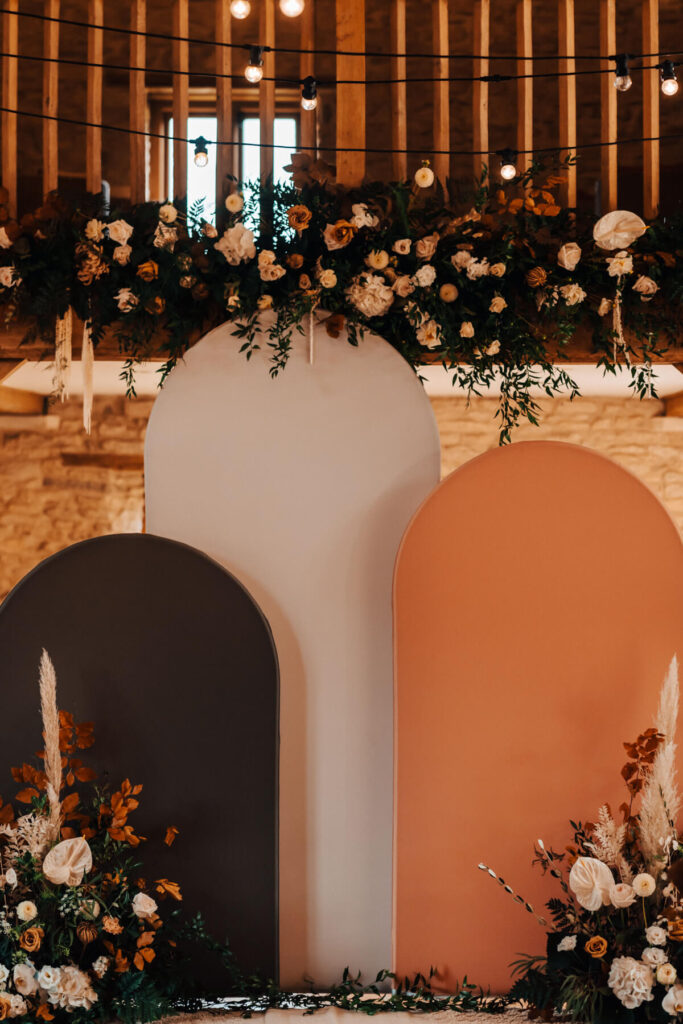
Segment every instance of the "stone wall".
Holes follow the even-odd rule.
[[[143,476],[141,466],[145,428],[152,401],[97,398],[95,403],[93,433],[89,439],[82,431],[80,405],[76,400],[50,410],[61,418],[58,431],[0,433],[0,598],[43,558],[76,541],[111,532],[141,530],[143,523]],[[523,427],[515,435],[518,440],[551,439],[587,445],[614,459],[643,480],[666,505],[679,527],[683,530],[683,419],[663,416],[662,402],[582,398],[572,403],[563,399],[544,401],[541,428]],[[433,403],[442,438],[444,474],[498,443],[494,399],[475,399],[468,408],[464,398],[434,398]],[[87,457],[87,465],[73,465],[73,456]]]

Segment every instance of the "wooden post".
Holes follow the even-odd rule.
[[[576,129],[576,80],[573,74],[566,74],[559,78],[559,97],[560,115],[559,120],[560,148],[565,154],[568,150],[575,157],[577,140]],[[558,0],[558,47],[561,58],[559,62],[559,72],[574,72],[576,68],[575,53],[575,31],[574,0]],[[566,169],[566,181],[561,190],[562,203],[573,209],[576,205],[577,197],[577,177],[576,164]]]
[[[517,82],[517,148],[519,152],[518,168],[521,172],[531,166],[533,156],[531,152],[533,145],[533,78],[520,78]],[[532,0],[518,0],[516,11],[516,36],[517,56],[516,69],[519,76],[533,73]]]
[[[2,151],[2,184],[9,193],[8,205],[10,216],[16,216],[17,210],[17,115],[3,112],[1,121]],[[2,59],[2,105],[16,111],[18,99],[18,62],[15,56],[7,56]],[[18,9],[18,0],[5,0],[4,6],[2,39],[5,53],[14,54],[18,52],[18,18],[15,13]]]
[[[189,78],[186,73],[189,69],[189,44],[186,38],[189,33],[189,0],[174,0],[173,11],[173,34],[177,37],[173,43],[174,67],[179,73],[173,75],[173,133],[176,139],[173,143],[173,192],[175,198],[185,199],[187,194],[188,146],[185,140],[188,133],[189,99]]]
[[[162,201],[167,197],[168,193],[167,175],[168,169],[166,146],[165,140],[156,136],[163,135],[165,130],[165,121],[162,111],[159,106],[155,104],[150,111],[150,131],[156,135],[149,140],[149,181],[148,196],[151,201]]]
[[[302,109],[300,116],[300,149],[315,158],[317,142],[317,110],[307,111]],[[312,51],[315,47],[315,11],[314,0],[307,0],[304,10],[300,17],[300,44],[302,51]],[[299,73],[302,81],[309,76],[315,77],[315,54],[311,52],[302,52],[300,56]]]
[[[601,76],[601,141],[617,141],[617,106],[618,94],[615,88],[613,75],[606,72],[614,69],[614,62],[605,58],[616,53],[616,0],[600,0],[600,51],[603,55],[600,65],[604,72]],[[618,153],[616,145],[601,148],[601,212],[605,213],[617,209],[617,159]]]
[[[45,20],[44,24],[43,53],[46,60],[43,70],[43,96],[42,107],[43,113],[48,118],[58,116],[59,65],[56,61],[59,55],[59,22],[54,20],[50,21]],[[43,154],[43,193],[45,194],[58,188],[59,163],[58,158],[58,121],[45,119],[42,128]],[[60,15],[60,0],[44,0],[44,13],[49,18],[58,19]]]
[[[262,80],[259,87],[260,142],[263,147],[260,151],[260,171],[262,182],[273,174],[274,154],[272,147],[274,138],[275,100],[275,84],[273,80],[275,73],[275,56],[271,51],[263,54],[264,79],[271,79],[270,81]],[[275,0],[260,0],[260,17],[259,40],[261,45],[273,47],[275,43]]]
[[[102,122],[102,108],[103,75],[102,68],[89,66],[87,70],[86,105],[87,114],[86,119],[91,125],[86,128],[86,188],[89,193],[100,193],[102,186],[102,128],[91,127]],[[89,24],[87,42],[87,59],[90,64],[101,64],[103,60],[103,0],[89,0]]]
[[[145,75],[145,35],[130,35],[130,64],[135,70],[130,71],[129,88],[129,128],[138,131],[144,131],[146,116]],[[146,154],[145,137],[141,135],[130,135],[130,197],[132,204],[145,201],[146,185]],[[143,33],[146,29],[146,0],[131,0],[131,29]]]
[[[392,176],[397,180],[403,180],[407,178],[407,113],[406,83],[404,81],[391,84],[391,110],[392,148],[394,152],[392,158]],[[390,21],[390,48],[392,52],[399,55],[391,59],[391,79],[405,79],[407,70],[406,51],[406,0],[391,0]]]
[[[449,109],[449,84],[448,80],[449,70],[449,37],[448,0],[432,0],[433,32],[433,49],[437,55],[433,64],[433,74],[435,79],[433,91],[433,126],[434,148],[437,152],[434,155],[434,173],[445,187],[450,174],[450,132]]]
[[[349,152],[349,149],[366,149],[366,90],[364,84],[337,85],[337,120],[336,131],[337,177],[340,182],[348,186],[358,186],[365,176],[366,156],[365,152]],[[365,51],[365,0],[336,0],[336,46],[338,50]],[[346,56],[339,54],[336,59],[337,80],[352,79],[364,82],[366,75],[364,56]]]
[[[660,202],[660,146],[658,141],[643,142],[643,186],[644,216],[649,219],[657,216]],[[660,85],[658,69],[643,71],[643,137],[656,140],[660,131]],[[642,41],[643,53],[659,53],[659,0],[642,0]],[[657,58],[649,58],[644,63],[651,64],[658,63]]]
[[[224,76],[232,74],[232,51],[229,45],[231,41],[231,14],[225,0],[215,0],[216,50],[216,72]],[[217,107],[217,140],[233,141],[232,101],[232,80],[226,76],[216,79]],[[224,218],[224,201],[229,191],[227,176],[234,173],[233,147],[229,145],[218,145],[216,155],[216,214],[217,222]]]
[[[473,86],[473,150],[481,151],[481,155],[475,155],[473,159],[473,172],[475,181],[479,182],[485,169],[489,168],[489,136],[488,111],[489,91],[488,82],[474,81]],[[475,78],[489,74],[490,20],[490,0],[475,0],[473,7],[473,51],[475,55],[473,70]]]

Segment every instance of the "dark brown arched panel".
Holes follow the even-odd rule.
[[[140,833],[157,841],[140,850],[150,877],[168,877],[181,882],[187,912],[201,910],[214,936],[228,939],[242,967],[274,978],[277,973],[277,866],[278,664],[269,624],[244,587],[223,568],[193,548],[157,536],[125,534],[101,537],[74,545],[44,561],[17,585],[0,607],[0,715],[5,727],[0,759],[0,780],[9,780],[9,766],[25,761],[41,744],[37,678],[41,648],[48,650],[57,670],[59,706],[95,723],[95,745],[87,754],[95,769],[108,772],[113,785],[126,777],[144,786],[137,818]],[[177,826],[181,832],[171,851],[162,842],[167,825]]]

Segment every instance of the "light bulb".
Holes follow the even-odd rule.
[[[632,84],[632,79],[629,74],[625,76],[616,76],[614,80],[614,85],[616,89],[623,92],[627,91],[631,88]]]
[[[246,80],[253,84],[260,82],[263,77],[263,48],[259,46],[252,46],[250,49],[250,60],[244,72]]]
[[[678,91],[679,85],[676,76],[674,63],[669,58],[661,64],[661,90],[664,95],[669,96],[675,95]]]
[[[194,162],[197,167],[204,167],[208,165],[209,159],[207,147],[207,141],[203,136],[199,136],[195,141],[195,145]]]
[[[233,0],[230,4],[230,13],[237,19],[242,20],[248,17],[252,8],[249,0]]]
[[[516,161],[517,155],[516,151],[507,148],[498,152],[501,158],[501,168],[500,172],[502,180],[513,180],[517,175]]]
[[[283,14],[288,17],[297,17],[303,12],[305,5],[304,0],[279,0],[279,6],[282,13]]]
[[[616,62],[614,85],[617,90],[624,92],[631,88],[632,84],[632,79],[629,73],[629,68],[628,64],[629,54],[621,54],[613,58]]]
[[[303,110],[310,111],[315,110],[317,106],[317,82],[313,76],[307,76],[302,83],[302,87],[301,106]]]

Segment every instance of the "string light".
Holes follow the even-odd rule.
[[[297,17],[303,12],[305,5],[304,0],[279,0],[279,6],[282,13],[288,17]]]
[[[312,76],[307,76],[302,83],[301,106],[303,110],[310,111],[315,110],[317,106],[317,84],[316,79]]]
[[[208,147],[208,141],[203,136],[199,136],[195,141],[194,163],[198,167],[204,167],[208,165],[209,159],[207,145]]]
[[[616,62],[614,85],[617,90],[624,92],[630,89],[632,85],[632,79],[629,73],[629,67],[628,63],[629,55],[625,53],[618,55],[614,58]]]
[[[676,75],[673,61],[669,59],[662,62],[661,69],[661,90],[664,95],[669,96],[673,96],[678,92],[679,86]]]
[[[235,19],[242,20],[247,18],[251,11],[251,5],[249,0],[231,0],[230,7],[230,12]]]
[[[252,46],[250,49],[250,59],[245,71],[245,77],[247,81],[253,84],[260,82],[263,77],[263,47],[259,46]]]
[[[497,152],[501,159],[501,168],[500,173],[502,179],[508,181],[514,179],[517,175],[516,159],[518,155],[517,151],[510,148],[505,148]]]

